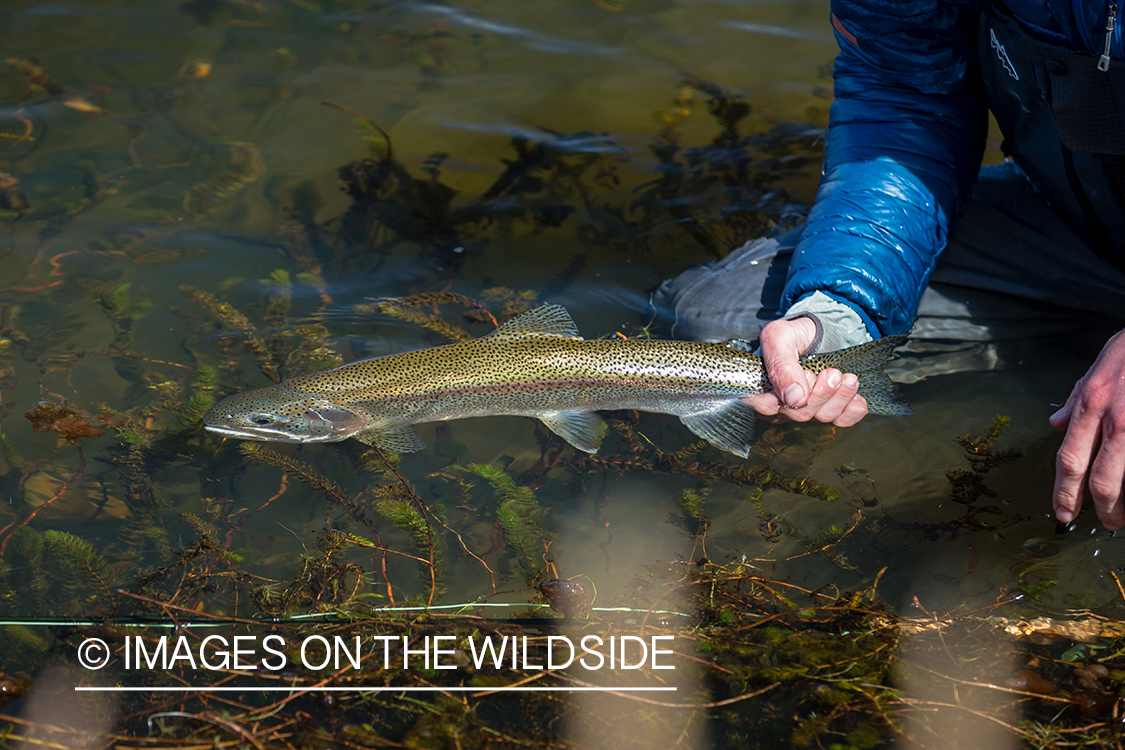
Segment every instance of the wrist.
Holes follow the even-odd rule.
[[[801,317],[811,317],[818,329],[819,335],[816,348],[810,349],[807,353],[818,351],[833,351],[859,345],[874,340],[861,316],[848,305],[838,301],[827,294],[817,291],[800,299],[789,308],[785,319]]]

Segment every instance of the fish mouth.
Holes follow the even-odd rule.
[[[266,428],[236,428],[213,425],[205,425],[205,429],[226,437],[257,441],[292,443],[313,443],[337,441],[341,439],[339,435],[332,434],[304,437],[296,437],[282,430],[274,430]]]

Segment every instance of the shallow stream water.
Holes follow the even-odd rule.
[[[870,418],[850,430],[763,420],[750,465],[833,489],[835,502],[766,483],[759,489],[699,473],[653,470],[655,450],[674,453],[693,438],[670,416],[614,414],[640,436],[635,449],[613,436],[594,464],[566,464],[572,454],[530,420],[504,417],[422,426],[429,450],[402,458],[396,469],[449,526],[442,593],[431,599],[418,560],[353,545],[333,559],[358,567],[350,600],[337,590],[281,608],[249,595],[265,584],[273,597],[301,576],[330,529],[364,534],[364,526],[276,462],[252,461],[213,437],[176,432],[201,367],[216,368],[210,398],[271,383],[246,333],[254,330],[284,378],[318,366],[446,343],[436,332],[357,305],[429,292],[453,292],[491,305],[557,303],[568,308],[585,337],[655,335],[647,298],[660,280],[798,222],[815,194],[835,49],[827,2],[636,2],[632,0],[543,0],[531,4],[193,0],[184,3],[10,2],[0,8],[0,43],[21,64],[0,69],[0,170],[19,181],[0,197],[0,427],[5,445],[0,541],[6,566],[0,612],[9,636],[0,648],[0,672],[58,689],[104,674],[75,667],[75,638],[64,621],[117,624],[142,616],[166,622],[194,611],[245,618],[331,611],[344,600],[370,605],[510,603],[511,610],[474,610],[519,625],[542,580],[573,577],[597,606],[653,606],[637,583],[654,568],[701,560],[807,590],[868,590],[903,616],[955,613],[1019,597],[1011,617],[1122,616],[1120,540],[1106,534],[1088,509],[1065,534],[1049,516],[1056,434],[1046,421],[1105,341],[1107,332],[1002,344],[988,354],[995,368],[904,383],[912,417]],[[267,447],[337,482],[343,495],[366,507],[390,473],[353,444]],[[490,465],[534,490],[541,546],[524,566],[491,509],[498,503],[481,477],[467,490],[468,465]],[[1023,455],[984,474],[985,490],[968,504],[953,499],[948,472],[970,470],[956,436],[983,433],[997,414],[1011,419],[997,446]],[[538,732],[568,746],[615,746],[601,726],[617,722],[591,694],[574,694],[570,708],[513,703],[517,723],[545,709],[569,717]],[[739,745],[738,732],[713,715],[709,722],[662,718],[628,731],[639,747]],[[66,441],[24,417],[42,399],[80,406],[107,434]],[[202,554],[204,536],[222,549],[190,590],[144,576]],[[427,747],[461,746],[449,727],[426,730],[379,719],[383,740]],[[67,718],[34,695],[2,710],[42,726]],[[681,509],[685,490],[702,494],[709,527],[694,537]],[[417,554],[409,533],[370,513],[383,545]],[[673,703],[719,699],[728,693],[684,677]],[[481,336],[493,327],[443,305],[443,319]],[[145,675],[146,685],[192,685],[192,676],[173,670]],[[721,106],[748,104],[725,142]],[[101,704],[93,728],[114,727],[113,704]],[[760,726],[803,744],[771,723],[766,696]],[[193,707],[159,697],[161,711],[200,711]],[[90,550],[69,558],[59,549],[77,539]],[[331,702],[303,706],[306,713],[344,710]],[[638,623],[626,616],[610,630],[627,635]],[[138,675],[118,671],[107,681],[135,685]],[[700,460],[738,464],[732,457],[707,452]],[[145,713],[125,701],[122,723]],[[693,606],[671,596],[660,611]],[[629,727],[632,707],[611,703]],[[169,747],[188,735],[166,728]],[[99,558],[94,574],[75,561]],[[368,192],[345,192],[340,177]],[[731,185],[732,161],[745,180]]]

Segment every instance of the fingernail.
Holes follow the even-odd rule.
[[[783,391],[783,400],[788,406],[793,407],[799,402],[803,395],[803,391],[800,385],[796,383],[792,383]]]
[[[830,370],[827,375],[827,383],[830,388],[835,389],[839,386],[841,379],[841,373],[835,370]]]
[[[1067,524],[1074,520],[1075,515],[1071,510],[1064,508],[1057,508],[1055,511],[1056,518],[1060,523]]]
[[[845,387],[849,388],[853,388],[857,387],[858,383],[858,377],[855,375],[850,373],[843,376],[843,383]]]

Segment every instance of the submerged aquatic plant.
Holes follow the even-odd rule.
[[[971,467],[970,471],[960,470],[949,471],[946,475],[952,486],[952,499],[956,502],[971,506],[980,496],[995,497],[996,493],[984,484],[984,475],[995,468],[1012,462],[1022,457],[1022,453],[1016,449],[996,450],[993,445],[1002,435],[1010,423],[1010,417],[997,415],[982,434],[976,436],[966,433],[956,438],[956,442],[965,449],[965,457]]]
[[[281,261],[253,275],[251,300],[237,300],[226,287],[184,289],[189,334],[169,361],[151,356],[136,324],[149,310],[127,280],[80,277],[65,253],[44,258],[19,293],[50,294],[80,279],[113,336],[103,350],[73,351],[41,339],[17,309],[0,306],[0,414],[14,410],[8,387],[28,376],[45,395],[84,357],[109,358],[128,406],[95,409],[88,397],[31,409],[33,423],[59,434],[63,442],[41,455],[0,435],[1,486],[12,501],[1,532],[0,603],[7,616],[63,617],[50,637],[24,624],[3,626],[14,650],[36,655],[73,652],[86,638],[104,638],[116,658],[103,674],[110,682],[142,679],[120,668],[127,636],[155,645],[155,635],[117,616],[129,608],[196,642],[205,623],[208,634],[285,635],[287,670],[195,671],[192,686],[253,686],[268,678],[288,692],[228,700],[223,693],[192,693],[164,706],[157,697],[126,695],[113,735],[52,725],[50,745],[313,747],[550,747],[563,745],[562,721],[595,725],[606,745],[639,744],[633,727],[648,726],[666,743],[689,746],[691,723],[706,724],[716,747],[884,746],[900,731],[924,739],[941,733],[909,729],[903,718],[939,710],[970,714],[960,697],[993,689],[1024,704],[1029,724],[1004,723],[1005,730],[1030,742],[1114,743],[1125,646],[1125,625],[1093,617],[1043,623],[978,611],[899,618],[877,595],[882,571],[866,571],[847,556],[848,542],[890,520],[863,515],[878,504],[872,472],[842,467],[851,516],[809,530],[767,504],[767,491],[832,502],[841,494],[785,458],[800,441],[797,427],[769,429],[751,462],[733,463],[701,442],[672,450],[645,435],[635,419],[620,413],[601,457],[578,455],[544,432],[540,456],[452,466],[470,449],[438,429],[439,452],[402,461],[345,443],[331,448],[243,445],[200,432],[201,419],[218,396],[273,379],[343,363],[346,349],[333,338],[334,282],[355,269],[375,268],[404,239],[423,246],[412,262],[420,284],[447,291],[380,299],[346,309],[410,322],[447,340],[460,340],[492,327],[575,282],[587,262],[582,254],[537,290],[485,289],[483,302],[446,289],[452,267],[490,236],[532,236],[569,225],[581,242],[602,251],[675,243],[720,256],[748,233],[780,230],[802,214],[773,183],[816,161],[809,131],[787,126],[756,136],[746,131],[749,104],[707,81],[688,79],[651,147],[660,165],[652,181],[633,194],[619,190],[622,153],[606,135],[579,133],[514,138],[498,177],[475,197],[455,192],[443,154],[413,170],[397,160],[389,135],[368,120],[362,134],[370,153],[340,170],[349,208],[326,221],[312,184],[297,185],[276,229]],[[584,569],[560,579],[552,561],[552,483],[597,491],[598,514],[624,471],[669,477],[665,499],[690,537],[678,558],[624,571],[628,586],[614,601],[595,601]],[[580,636],[660,633],[674,637],[680,693],[650,696],[619,691],[612,721],[556,693],[488,694],[507,686],[590,687],[589,674],[541,669],[552,633]],[[264,161],[253,143],[232,141],[195,150],[189,158],[203,171],[172,204],[192,216],[210,212],[263,175]],[[943,696],[912,700],[899,689],[896,676],[923,660],[899,649],[906,634],[942,658],[952,635],[969,639],[960,659],[981,666],[971,681],[948,671],[932,675]],[[297,644],[310,635],[342,640],[389,638],[387,663],[370,651],[357,665],[317,671],[295,656]],[[971,471],[949,472],[954,494],[977,512],[986,473],[1013,457],[994,448],[1002,423],[963,441]],[[747,555],[714,538],[722,486],[732,490],[769,550]],[[98,261],[188,252],[151,248],[159,232],[134,230],[93,239],[89,253]],[[61,221],[119,193],[124,184],[83,167],[81,196],[60,212]],[[457,670],[402,666],[407,651],[436,636],[447,638]],[[315,688],[475,688],[459,697],[333,693],[321,701]],[[859,584],[801,586],[795,558],[819,554],[839,577]],[[524,661],[472,662],[484,636],[530,645]],[[702,94],[718,132],[703,147],[686,145],[685,122],[701,118],[692,97]],[[39,220],[18,188],[0,174],[0,205],[25,222]],[[16,715],[2,718],[6,737],[44,745],[41,728]],[[1038,681],[999,664],[1000,652],[1012,652],[1056,691],[1049,700]],[[304,533],[315,520],[318,541],[298,557],[277,540]],[[27,486],[50,468],[59,478],[45,504]],[[300,484],[328,503],[284,504]],[[967,517],[950,526],[958,534],[991,528]],[[435,75],[445,67],[436,46],[422,65]],[[21,677],[4,674],[0,688],[27,692]],[[254,14],[280,11],[245,4],[222,12]],[[663,673],[647,669],[631,674],[658,685]],[[303,0],[293,7],[317,14],[328,10]],[[423,45],[457,32],[434,28]],[[218,12],[189,2],[186,13]],[[51,513],[81,496],[65,516]]]
[[[496,511],[497,522],[502,530],[505,544],[512,550],[519,570],[527,578],[533,578],[542,565],[542,558],[548,539],[541,525],[545,514],[536,500],[532,488],[518,484],[503,470],[491,465],[473,464],[458,468],[467,474],[476,476],[486,480],[496,493],[498,500]]]

